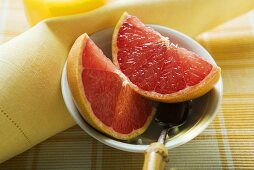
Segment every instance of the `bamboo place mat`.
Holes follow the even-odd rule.
[[[170,161],[167,169],[254,169],[254,72],[254,58],[245,53],[244,55],[235,55],[230,58],[220,57],[220,55],[213,54],[217,62],[221,66],[224,85],[224,93],[221,110],[215,119],[207,129],[200,135],[193,140],[184,145],[170,151]],[[106,169],[110,170],[119,169],[141,169],[143,161],[143,154],[130,153],[117,150],[104,145],[98,142],[89,136],[77,126],[76,126],[49,139],[27,151],[1,164],[0,169],[97,169]],[[21,0],[0,0],[0,43],[6,42],[29,28],[29,26],[26,20]],[[207,48],[211,47],[214,44],[210,44]],[[253,51],[249,52],[253,57]],[[233,59],[235,64],[231,64]]]

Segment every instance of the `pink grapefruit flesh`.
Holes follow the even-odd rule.
[[[114,31],[112,43],[112,51],[114,64],[119,68],[128,79],[132,88],[137,92],[144,96],[148,97],[152,99],[167,102],[178,102],[193,99],[202,95],[212,89],[215,83],[219,80],[220,74],[220,68],[187,49],[178,47],[171,42],[165,37],[151,28],[144,25],[137,17],[124,13],[117,25]]]
[[[154,111],[148,101],[130,88],[129,85],[125,85],[117,73],[117,69],[111,62],[86,34],[84,34],[77,39],[70,52],[67,62],[67,79],[76,105],[85,120],[92,126],[98,130],[110,136],[120,139],[130,139],[135,137],[144,132],[150,123],[154,114]]]

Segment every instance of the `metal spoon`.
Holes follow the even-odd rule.
[[[156,114],[155,121],[163,128],[157,142],[150,144],[146,151],[145,152],[145,159],[143,167],[143,170],[163,170],[165,166],[169,159],[168,151],[164,145],[169,131],[173,133],[177,133],[176,132],[180,126],[182,126],[185,122],[189,113],[191,105],[191,101],[187,101],[187,102],[168,104],[170,103],[159,103]]]

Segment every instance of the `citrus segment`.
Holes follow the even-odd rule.
[[[77,39],[70,52],[67,62],[67,80],[76,105],[81,114],[88,123],[98,130],[118,139],[128,139],[133,138],[143,133],[150,123],[154,114],[154,110],[147,100],[135,92],[129,86],[124,84],[122,80],[117,73],[117,70],[110,60],[104,56],[103,52],[98,48],[88,36],[84,34]]]
[[[181,62],[180,65],[183,70],[183,74],[186,81],[186,85],[188,86],[192,86],[200,82],[212,71],[213,67],[213,65],[204,60],[199,57],[194,53],[186,50],[187,49],[182,48],[178,48],[178,55],[180,59]]]
[[[137,92],[152,99],[167,102],[178,102],[196,98],[211,90],[220,77],[220,68],[204,59],[193,52],[187,50],[187,49],[178,47],[171,42],[167,37],[164,37],[151,28],[146,26],[134,16],[124,13],[117,25],[113,33],[112,48],[113,62],[122,72],[128,79],[131,87]]]

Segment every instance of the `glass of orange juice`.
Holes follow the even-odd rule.
[[[80,13],[87,12],[102,6],[106,4],[107,0],[23,0],[26,13],[28,19],[30,24],[33,25],[46,18],[54,17],[59,16],[70,15]]]

